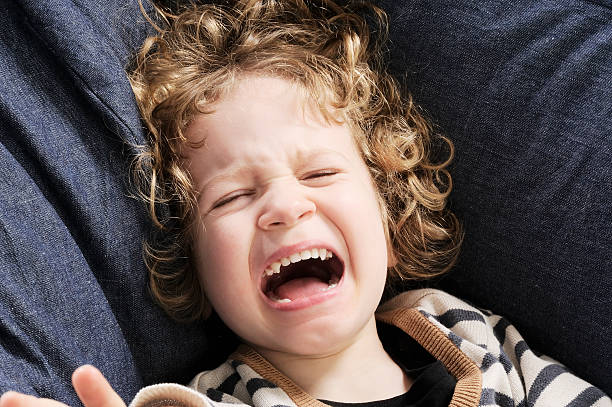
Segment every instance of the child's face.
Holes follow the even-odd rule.
[[[250,76],[239,81],[234,89],[214,107],[214,113],[198,116],[186,130],[190,141],[206,141],[202,147],[185,147],[186,164],[200,193],[198,205],[199,216],[194,251],[200,278],[209,300],[224,322],[245,341],[263,353],[271,351],[305,355],[325,355],[346,347],[373,327],[373,314],[378,304],[385,284],[387,263],[387,246],[375,189],[348,127],[327,123],[310,109],[304,109],[303,97],[292,82],[276,78]],[[303,260],[286,267],[278,265],[312,250],[321,257],[323,248],[334,254],[332,258]]]

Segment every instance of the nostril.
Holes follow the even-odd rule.
[[[270,199],[262,209],[258,222],[259,227],[266,229],[267,228],[291,227],[299,222],[307,220],[316,212],[316,208],[313,202],[303,197],[291,197],[275,195],[270,197]]]
[[[308,210],[310,211],[305,211],[297,217],[299,218],[297,219],[303,219],[308,217],[312,215],[315,212]]]

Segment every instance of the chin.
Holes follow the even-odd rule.
[[[324,357],[335,354],[354,344],[357,340],[368,328],[368,322],[374,318],[373,314],[369,317],[362,320],[350,320],[345,316],[323,317],[303,323],[293,328],[290,333],[283,333],[282,337],[282,341],[271,341],[264,347],[270,350],[296,356],[309,357]]]

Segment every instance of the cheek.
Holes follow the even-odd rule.
[[[249,240],[245,238],[248,232],[240,229],[238,233],[225,222],[206,225],[205,232],[201,232],[203,236],[197,243],[197,265],[200,280],[208,301],[211,306],[229,328],[240,335],[242,329],[249,324],[244,320],[245,315],[250,316],[244,310],[254,308],[254,292],[251,285],[247,283],[250,279],[250,273],[248,264]]]
[[[219,285],[224,286],[223,280],[231,278],[231,271],[237,267],[235,263],[238,259],[236,255],[240,243],[235,234],[230,228],[224,227],[221,222],[210,222],[202,225],[197,235],[194,253],[200,279],[208,296],[209,291],[217,290]]]
[[[328,209],[333,212],[332,218],[340,230],[350,249],[365,253],[376,260],[376,264],[384,260],[384,266],[386,270],[387,242],[383,221],[377,196],[368,179],[357,183],[334,194],[334,199]],[[372,265],[373,261],[367,263]]]

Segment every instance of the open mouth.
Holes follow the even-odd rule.
[[[331,290],[336,286],[342,277],[344,268],[342,261],[328,249],[308,249],[281,259],[267,267],[262,282],[262,291],[270,300],[281,303],[287,303],[298,299],[305,298]]]

